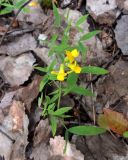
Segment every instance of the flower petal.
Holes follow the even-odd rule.
[[[33,1],[28,4],[30,7],[34,7],[38,6],[38,3],[34,1]]]
[[[64,68],[64,64],[61,64],[60,67],[60,69],[57,75],[57,80],[62,81],[64,81],[64,79],[67,74],[66,72],[65,74]]]
[[[73,57],[71,52],[70,51],[66,51],[66,55],[67,55],[65,59],[65,60],[69,60],[71,64],[74,60],[74,57]]]
[[[80,73],[81,71],[81,67],[77,66],[76,66],[74,70],[75,73]]]
[[[68,64],[68,67],[73,71],[76,73],[80,73],[81,72],[81,68],[76,62],[76,61],[72,64]]]
[[[64,75],[62,74],[58,74],[57,76],[57,80],[62,81],[64,81]]]
[[[74,49],[71,53],[74,58],[78,57],[79,55],[79,51],[78,53],[77,49]]]

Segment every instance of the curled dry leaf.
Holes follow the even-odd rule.
[[[98,120],[98,124],[103,128],[110,129],[114,132],[120,135],[121,135],[125,132],[128,131],[128,119],[126,118],[125,117],[122,113],[117,112],[107,108],[104,108],[103,111],[104,111],[104,115],[100,116],[99,116]]]

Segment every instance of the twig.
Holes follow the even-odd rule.
[[[20,35],[34,31],[36,29],[33,27],[29,28],[25,28],[11,31],[8,32],[6,36],[7,37],[15,36],[15,37],[19,35]]]
[[[1,129],[0,128],[0,132],[4,135],[9,139],[13,142],[11,143],[15,143],[15,140],[12,138],[6,133]]]
[[[93,107],[92,105],[93,111],[93,118],[94,124],[95,126],[96,120],[96,114],[94,102],[93,97],[91,97],[92,102],[93,104],[92,103]],[[91,88],[92,94],[94,91],[92,82],[91,83]],[[90,75],[90,80],[91,82],[92,80],[92,75],[90,73],[89,77]]]
[[[5,37],[7,33],[10,29],[15,21],[17,17],[23,8],[33,0],[29,0],[21,6],[15,15],[12,21],[6,31],[2,37],[0,41],[0,46],[1,46]]]

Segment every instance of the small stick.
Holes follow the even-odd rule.
[[[36,29],[32,27],[32,28],[29,29],[29,28],[17,30],[10,31],[6,34],[6,38],[8,38],[9,36],[9,38],[13,36],[14,37],[18,36],[19,35],[26,34],[24,33],[29,33],[35,30]]]
[[[4,135],[9,139],[13,142],[11,143],[15,143],[15,140],[12,138],[6,133],[2,130],[0,128],[0,132]]]
[[[95,107],[93,99],[93,97],[91,97],[92,102],[93,104],[92,109],[93,107],[93,120],[95,126],[96,120],[96,114]],[[91,88],[92,94],[94,92],[93,87],[93,86],[92,82],[91,83]],[[90,81],[93,81],[92,80],[92,76],[90,73]]]

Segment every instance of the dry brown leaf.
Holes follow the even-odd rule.
[[[107,121],[109,128],[114,132],[120,135],[121,135],[126,131],[128,131],[128,119],[126,119],[122,113],[117,112],[110,109],[105,108],[103,109],[105,117]]]
[[[39,85],[42,78],[41,76],[37,75],[35,75],[32,82],[27,86],[25,87],[20,88],[17,92],[16,95],[17,99],[23,100],[21,101],[25,103],[25,106],[28,111],[30,111],[31,107],[31,103],[33,102],[36,97],[37,99],[37,97],[39,93]]]

